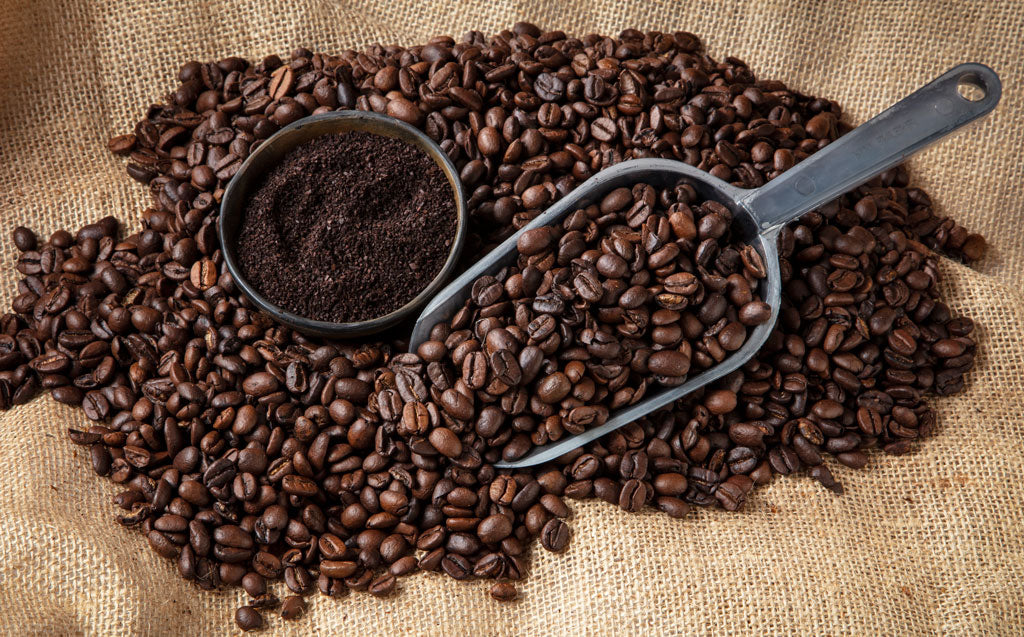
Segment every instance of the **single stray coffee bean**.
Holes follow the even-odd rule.
[[[429,285],[444,266],[456,231],[456,210],[452,189],[441,169],[421,150],[401,140],[359,131],[316,138],[295,148],[273,169],[247,202],[237,248],[243,274],[263,296],[278,306],[299,315],[321,321],[347,322],[366,320],[385,315],[403,306]]]

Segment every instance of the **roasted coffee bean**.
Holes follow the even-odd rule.
[[[213,534],[214,541],[219,544],[230,547],[245,549],[252,548],[254,544],[251,536],[239,526],[235,525],[225,525],[216,528]]]
[[[518,485],[515,479],[510,476],[497,476],[489,487],[488,495],[493,502],[507,506],[511,505],[518,490]]]
[[[309,590],[313,583],[313,578],[306,569],[300,566],[288,566],[284,572],[284,579],[287,587],[292,591],[298,594],[301,594]]]
[[[625,479],[643,479],[647,472],[648,462],[647,454],[641,451],[632,450],[626,452],[622,457],[619,468],[620,475]]]
[[[319,491],[316,483],[312,479],[297,475],[287,475],[282,479],[281,484],[283,490],[290,495],[304,497],[308,497],[316,495]]]
[[[752,480],[745,476],[736,475],[731,477],[716,490],[715,495],[723,508],[732,511],[739,509],[744,503],[747,494],[753,486]]]
[[[383,597],[392,593],[396,586],[396,576],[390,573],[386,573],[381,575],[370,583],[367,591],[378,597]]]
[[[251,604],[254,608],[261,609],[277,607],[280,603],[280,601],[275,594],[267,592],[253,599]]]
[[[708,410],[713,414],[725,414],[730,412],[736,408],[738,400],[734,392],[727,390],[716,390],[709,393],[705,398],[704,403]]]
[[[654,490],[658,495],[663,496],[677,497],[681,495],[686,491],[687,483],[685,476],[679,473],[664,473],[656,476],[653,483]]]
[[[37,238],[34,232],[27,228],[19,226],[14,229],[12,233],[13,242],[19,251],[24,252],[30,251],[35,249],[37,245]]]
[[[545,549],[554,552],[561,552],[565,550],[568,545],[570,537],[570,531],[568,526],[565,522],[558,518],[551,518],[545,525],[540,535],[542,544]]]
[[[689,512],[689,505],[682,500],[674,497],[665,496],[661,496],[656,499],[656,505],[659,510],[674,518],[682,518]]]
[[[477,533],[483,543],[492,544],[497,543],[509,536],[514,531],[513,521],[507,516],[500,514],[495,514],[483,519],[477,527]]]
[[[630,479],[624,482],[620,491],[618,503],[620,507],[629,512],[638,512],[644,505],[647,493],[644,483],[639,480],[634,479]]]
[[[472,564],[468,558],[458,554],[448,554],[443,557],[440,562],[441,569],[448,575],[454,579],[461,580],[468,578],[472,573]],[[425,566],[421,562],[421,568],[428,570],[432,570]]]
[[[289,595],[283,599],[281,610],[281,617],[286,620],[293,620],[299,618],[305,612],[306,604],[304,598],[299,595]]]
[[[263,618],[259,611],[251,606],[244,606],[237,609],[235,616],[235,621],[238,627],[244,631],[260,630],[263,626]]]
[[[437,452],[450,458],[454,458],[458,457],[462,454],[463,448],[462,442],[459,439],[450,429],[443,427],[438,427],[430,432],[429,437],[430,443]]]
[[[252,597],[258,597],[266,592],[266,581],[262,576],[254,572],[250,572],[243,577],[241,583],[243,589]]]
[[[678,377],[685,376],[689,369],[690,365],[690,360],[682,352],[670,350],[663,350],[651,354],[647,361],[648,369],[654,374],[663,376]]]
[[[520,253],[527,256],[536,255],[542,253],[550,247],[555,235],[546,227],[541,227],[524,232],[517,240],[517,247]]]
[[[508,582],[500,582],[495,584],[490,588],[489,593],[492,598],[499,601],[508,602],[515,600],[517,596],[517,590],[514,585]]]

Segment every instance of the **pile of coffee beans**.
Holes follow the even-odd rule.
[[[128,173],[149,187],[154,204],[123,237],[112,217],[40,240],[27,228],[14,230],[22,278],[10,313],[0,318],[0,408],[25,402],[43,388],[61,402],[82,407],[93,426],[69,431],[72,441],[88,447],[94,472],[121,484],[119,522],[140,529],[156,552],[176,561],[181,575],[204,588],[240,584],[252,599],[235,617],[240,628],[258,628],[271,607],[294,619],[313,588],[333,597],[352,589],[387,596],[400,576],[420,569],[495,580],[493,598],[514,600],[532,540],[553,551],[565,550],[570,538],[565,498],[597,497],[632,511],[649,504],[679,518],[694,504],[740,509],[754,486],[802,470],[838,492],[824,457],[862,468],[872,447],[900,455],[934,430],[935,416],[924,396],[959,392],[975,355],[971,319],[954,317],[939,297],[936,249],[969,260],[981,256],[985,241],[933,212],[927,193],[910,186],[904,169],[891,170],[789,225],[779,237],[784,298],[776,329],[758,357],[719,382],[556,461],[527,471],[499,473],[491,463],[510,443],[478,435],[468,444],[453,431],[443,400],[436,418],[405,399],[398,419],[392,397],[440,389],[428,369],[463,346],[463,369],[448,369],[449,400],[475,429],[501,417],[481,399],[467,341],[451,335],[466,329],[484,351],[506,342],[484,308],[534,286],[532,270],[543,263],[558,296],[592,265],[605,282],[595,311],[621,345],[637,319],[604,296],[629,253],[623,241],[648,248],[588,212],[576,216],[595,236],[570,224],[559,237],[531,238],[518,272],[479,288],[474,305],[434,351],[408,352],[403,341],[328,343],[294,333],[253,310],[224,270],[215,230],[223,188],[252,149],[280,127],[311,113],[354,108],[386,113],[417,125],[439,142],[458,167],[468,191],[474,258],[601,168],[633,157],[667,157],[687,162],[742,187],[760,186],[844,132],[837,103],[796,93],[777,81],[757,79],[741,60],[708,58],[693,34],[635,31],[578,39],[523,23],[491,37],[476,32],[408,48],[375,46],[334,56],[298,49],[289,57],[184,64],[179,87],[109,148],[129,156]],[[717,254],[701,272],[699,247],[668,259],[677,272],[697,272],[706,297],[680,311],[679,326],[648,324],[644,343],[691,341],[689,365],[710,363],[726,347],[720,335],[747,308],[745,286],[732,276],[759,269],[739,247],[716,243]],[[556,351],[603,357],[616,347],[595,329],[568,329],[564,299]],[[677,190],[653,203],[667,212],[686,203],[698,233],[720,225],[714,209]],[[530,419],[504,418],[514,436],[550,435],[547,403],[524,396]],[[547,356],[537,373],[559,370],[576,390],[573,359]],[[430,445],[414,447],[399,431],[407,411]],[[573,262],[557,261],[577,249],[574,230],[600,238]],[[550,297],[531,311],[519,344],[529,341],[529,325],[556,302]],[[586,363],[596,391],[617,375]],[[281,578],[292,594],[282,602],[267,584]],[[660,266],[640,285],[656,296]],[[567,387],[558,376],[546,392]]]
[[[248,200],[243,215],[236,250],[243,277],[272,303],[302,317],[331,322],[361,321],[386,315],[411,301],[439,274],[449,256],[456,230],[456,208],[453,190],[439,166],[421,150],[401,140],[359,131],[318,137],[294,148],[271,170]]]
[[[385,423],[393,422],[412,450],[423,455],[439,454],[465,464],[465,454],[483,453],[484,461],[516,460],[536,446],[604,424],[610,412],[639,402],[650,387],[681,385],[692,370],[697,373],[714,366],[745,343],[748,328],[768,321],[772,309],[756,295],[758,282],[767,275],[762,258],[752,246],[729,242],[732,213],[714,200],[699,202],[692,186],[683,184],[660,190],[648,183],[613,189],[600,202],[571,212],[560,225],[530,229],[517,238],[517,264],[494,275],[481,276],[473,283],[470,297],[450,322],[438,324],[414,356],[394,357],[396,388],[377,393],[377,410]],[[709,396],[709,409],[716,414],[730,413],[736,406],[735,396],[723,390]],[[483,448],[473,447],[482,438]]]

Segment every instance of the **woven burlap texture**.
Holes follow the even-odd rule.
[[[930,190],[940,210],[990,239],[990,255],[973,270],[944,260],[944,294],[953,307],[978,321],[979,357],[965,393],[937,401],[939,433],[909,457],[874,456],[868,470],[834,469],[848,493],[836,498],[806,478],[780,479],[756,492],[742,513],[699,510],[680,521],[653,513],[630,515],[600,502],[574,503],[574,540],[565,555],[537,551],[518,603],[502,604],[489,600],[485,583],[459,583],[433,573],[400,579],[400,593],[382,601],[360,593],[333,600],[313,595],[309,616],[291,625],[267,614],[271,631],[293,634],[559,635],[564,634],[1024,634],[1024,514],[1019,491],[1024,468],[1024,248],[1019,238],[1021,161],[1024,72],[1018,64],[1024,7],[1010,2],[863,3],[542,1],[274,0],[262,1],[7,0],[0,14],[0,219],[5,229],[23,223],[43,233],[113,214],[134,225],[147,195],[104,148],[110,135],[128,131],[150,102],[173,88],[175,71],[183,60],[285,53],[297,45],[330,52],[374,42],[412,44],[438,34],[501,30],[521,18],[579,35],[631,27],[694,31],[716,56],[734,55],[748,61],[759,77],[780,79],[801,90],[840,100],[853,123],[862,121],[950,66],[968,60],[989,63],[1004,77],[1004,102],[991,118],[913,160],[914,181]],[[177,578],[175,565],[156,556],[141,536],[114,523],[116,486],[91,474],[87,454],[66,440],[66,427],[87,424],[81,412],[41,398],[0,416],[0,628],[4,634],[199,634],[227,632],[234,608],[245,599],[239,591],[205,593]],[[15,280],[13,247],[5,237],[0,252],[0,303],[7,307]]]

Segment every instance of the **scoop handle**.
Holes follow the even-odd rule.
[[[976,63],[964,63],[953,68],[880,114],[833,142],[765,185],[740,198],[739,202],[755,217],[762,232],[781,226],[852,189],[969,123],[989,113],[999,102],[1002,88],[999,77],[990,67]]]

